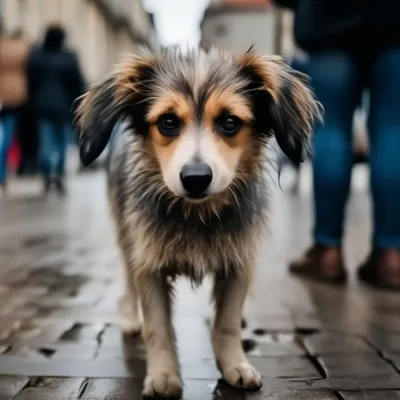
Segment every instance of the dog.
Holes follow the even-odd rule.
[[[274,136],[284,153],[294,162],[299,162],[303,157],[315,120],[320,117],[320,107],[308,85],[307,77],[286,65],[279,56],[261,56],[252,49],[240,56],[215,48],[186,51],[168,48],[156,54],[144,49],[120,62],[109,76],[92,88],[77,101],[75,123],[79,136],[81,161],[88,166],[105,149],[116,124],[123,120],[129,125],[113,138],[108,164],[108,192],[125,266],[126,290],[120,304],[122,331],[136,334],[140,329],[140,309],[143,316],[143,334],[147,356],[147,375],[144,381],[143,395],[147,397],[180,398],[183,388],[171,317],[171,294],[175,277],[184,276],[198,286],[206,275],[214,278],[213,297],[216,311],[211,336],[217,365],[226,382],[235,388],[258,389],[262,386],[260,375],[248,362],[241,346],[241,326],[242,310],[254,269],[256,251],[264,230],[268,208],[268,185],[265,171],[267,147],[270,138]]]
[[[276,150],[277,158],[276,162],[277,168],[278,173],[280,174],[282,170],[286,167],[291,167],[294,173],[294,179],[292,184],[290,188],[290,192],[294,195],[296,195],[299,193],[301,185],[301,168],[303,161],[292,162],[279,148]]]

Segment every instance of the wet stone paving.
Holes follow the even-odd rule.
[[[288,260],[302,251],[309,243],[311,198],[306,188],[296,196],[275,186],[271,202],[270,233],[266,235],[258,262],[256,278],[246,305],[243,326],[243,344],[252,362],[263,375],[262,391],[251,393],[232,390],[222,381],[214,363],[209,336],[209,322],[213,315],[209,300],[209,284],[194,292],[186,281],[178,281],[174,318],[184,385],[184,400],[334,400],[400,400],[400,295],[372,290],[359,284],[354,277],[355,269],[368,252],[370,206],[365,190],[353,189],[349,206],[345,253],[352,279],[345,287],[337,288],[308,282],[290,277],[286,268]],[[68,198],[40,197],[38,183],[12,183],[10,197],[0,200],[0,400],[141,399],[141,388],[145,370],[145,351],[140,337],[123,338],[118,327],[117,302],[123,288],[121,263],[105,195],[104,176],[100,173],[87,173],[70,178]]]

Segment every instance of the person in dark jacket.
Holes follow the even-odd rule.
[[[352,132],[353,115],[364,91],[368,91],[370,100],[368,128],[369,136],[369,160],[371,172],[371,188],[373,200],[373,233],[371,241],[371,252],[359,270],[361,280],[376,287],[400,290],[400,96],[400,26],[398,19],[400,12],[400,2],[391,0],[275,0],[275,2],[294,11],[294,36],[298,46],[309,55],[307,71],[312,80],[312,85],[325,110],[324,124],[317,126],[313,140],[313,176],[315,225],[313,235],[314,243],[300,259],[291,263],[290,268],[292,273],[326,282],[343,283],[347,275],[342,253],[343,229],[346,203],[349,191],[353,161]]]
[[[64,193],[65,189],[63,177],[65,170],[65,154],[70,132],[72,128],[72,115],[71,108],[74,100],[84,92],[84,81],[76,55],[71,51],[64,48],[65,32],[61,26],[49,26],[46,32],[43,44],[33,49],[28,60],[28,77],[30,98],[38,123],[40,147],[40,161],[46,193],[50,188],[53,182],[60,193]]]

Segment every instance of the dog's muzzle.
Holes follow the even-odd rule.
[[[212,170],[207,164],[201,163],[194,164],[188,164],[183,167],[180,176],[181,181],[183,186],[187,193],[187,197],[197,198],[201,198],[207,196],[206,192],[212,180]]]

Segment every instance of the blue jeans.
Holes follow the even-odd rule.
[[[373,223],[374,229],[372,241],[373,246],[381,248],[400,248],[400,48],[393,48],[382,53],[367,65],[358,62],[345,53],[337,52],[321,53],[312,55],[307,66],[316,95],[325,108],[325,117],[324,124],[317,127],[313,141],[313,165],[314,211],[315,216],[314,239],[317,244],[339,246],[342,240],[345,206],[349,191],[353,161],[352,130],[353,112],[360,103],[363,89],[368,88],[370,97],[368,128],[370,136],[369,158],[371,173],[371,188],[373,200]]]
[[[299,58],[300,57],[293,57],[290,61],[289,65],[294,69],[304,74],[308,74],[308,70],[307,68],[308,64],[308,60],[304,60]]]
[[[70,129],[69,124],[53,122],[49,120],[43,119],[39,121],[40,149],[40,160],[41,168],[44,179],[49,179],[52,175],[59,176],[63,176],[65,171],[65,162],[66,150],[69,136],[68,135]]]
[[[14,135],[16,124],[16,116],[12,113],[8,113],[2,117],[0,123],[0,185],[4,185],[7,177],[7,164],[8,154]]]

